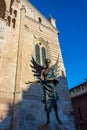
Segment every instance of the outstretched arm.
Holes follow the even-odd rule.
[[[37,81],[27,81],[29,82],[25,82],[25,84],[31,84],[32,83],[33,84],[37,84],[41,82]]]
[[[52,78],[45,78],[45,80],[54,81],[56,79]]]

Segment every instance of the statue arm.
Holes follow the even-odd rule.
[[[37,84],[41,82],[38,80],[36,81],[30,81],[24,83],[26,84]]]
[[[44,68],[41,72],[41,80],[44,80],[43,74],[44,72]]]
[[[45,80],[54,81],[56,79],[52,78],[47,78],[49,77],[45,78]]]

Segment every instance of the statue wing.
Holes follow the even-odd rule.
[[[59,63],[59,54],[58,56],[55,64],[51,66],[52,70],[54,71],[54,75],[57,76],[59,75],[60,68],[59,70],[60,66],[58,65]]]
[[[32,60],[31,61],[32,65],[30,65],[32,69],[32,73],[33,71],[35,78],[36,76],[38,80],[41,76],[41,73],[44,68],[44,67],[36,63],[36,62],[33,57],[32,55]]]

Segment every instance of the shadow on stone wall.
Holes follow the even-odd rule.
[[[27,90],[22,92],[22,101],[17,104],[16,103],[14,107],[15,109],[17,105],[18,112],[17,115],[17,121],[18,129],[14,129],[17,130],[38,130],[38,126],[39,126],[43,125],[46,121],[46,114],[44,108],[44,104],[42,103],[43,97],[43,90],[41,85],[40,84],[36,85],[32,84],[32,86],[31,84]],[[70,126],[67,126],[67,122],[66,122],[68,119],[68,123],[71,122],[72,120],[72,115],[70,114],[71,110],[70,101],[69,96],[67,96],[67,92],[66,88],[63,87],[65,86],[61,86],[60,88],[60,84],[57,86],[57,90],[59,97],[58,103],[59,111],[59,115],[62,122],[65,122],[65,126],[70,127]],[[8,110],[5,115],[6,116],[0,117],[0,130],[14,130],[12,129],[13,125],[13,108],[13,104],[8,104],[9,109]],[[53,128],[50,129],[52,130],[58,130],[58,126],[55,115],[53,109],[50,116],[51,119],[51,123]],[[63,80],[63,82],[66,82],[64,78],[61,78],[60,83]],[[66,105],[67,106],[68,111],[64,109],[66,109]],[[72,128],[74,126],[72,125],[71,125]],[[72,122],[71,124],[73,124]],[[63,128],[61,129],[63,130]],[[74,130],[73,128],[72,130]],[[69,120],[70,118],[70,121]]]
[[[0,114],[0,130],[11,130],[12,126],[12,118],[13,108],[12,104],[8,104],[8,109],[10,110],[2,112]]]
[[[44,111],[44,107],[42,101],[41,103],[42,99],[42,89],[41,85],[36,85],[32,84],[27,90],[22,92],[22,101],[14,105],[13,104],[13,103],[10,104],[6,104],[6,106],[8,110],[9,111],[5,110],[2,110],[0,113],[0,130],[12,130],[13,126],[13,119],[14,121],[13,112],[17,106],[18,110],[18,114],[17,112],[18,120],[18,124],[19,130],[25,130],[23,129],[30,130],[28,129],[32,130],[34,129],[34,130],[37,128],[33,128],[33,129],[30,127],[34,126],[33,127],[37,125],[38,125],[39,120],[44,117],[43,112],[45,115]],[[42,111],[42,116],[40,112]]]

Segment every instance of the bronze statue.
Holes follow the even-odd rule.
[[[47,120],[46,124],[49,124],[50,122],[49,114],[50,114],[52,108],[53,108],[55,112],[56,118],[58,121],[60,125],[61,123],[61,122],[58,115],[58,111],[57,102],[58,98],[56,88],[57,83],[59,83],[58,79],[57,75],[58,76],[59,69],[58,62],[58,57],[56,63],[52,66],[50,66],[51,61],[49,60],[51,59],[46,59],[45,61],[46,67],[41,66],[36,63],[33,57],[32,56],[32,61],[31,61],[33,65],[32,67],[32,65],[30,66],[34,69],[32,71],[34,72],[34,76],[36,76],[38,80],[34,82],[27,82],[27,84],[30,83],[40,83],[43,87],[44,98],[42,102],[44,103],[45,107],[46,114],[47,118]]]

